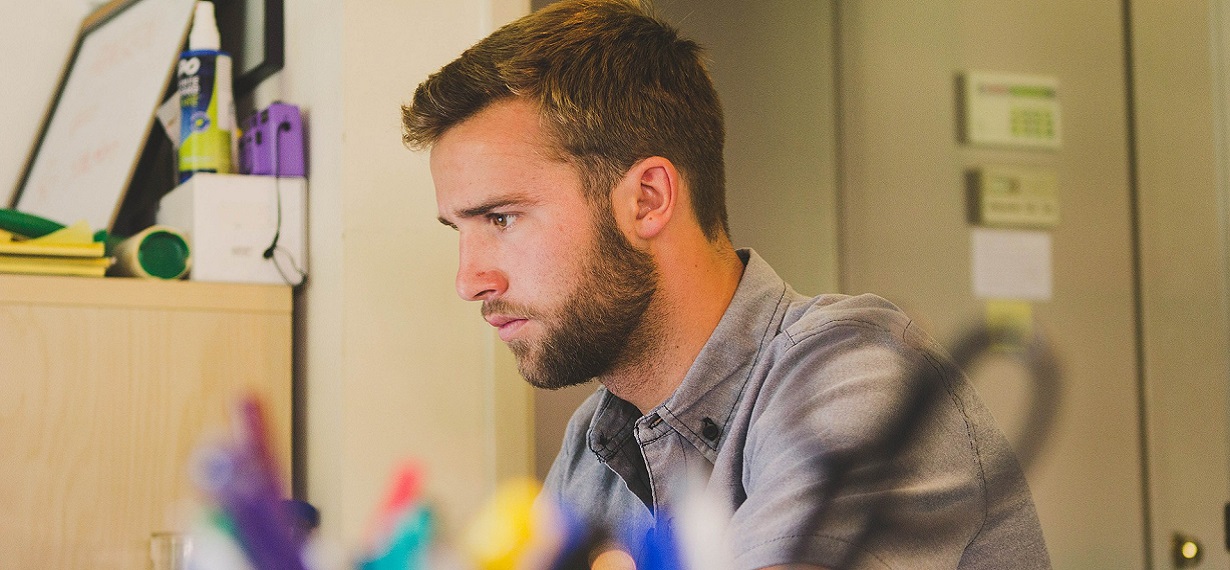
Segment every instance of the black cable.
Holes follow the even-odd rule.
[[[261,255],[266,259],[271,260],[284,282],[293,287],[298,287],[306,281],[306,274],[298,265],[291,254],[283,248],[279,246],[280,232],[282,228],[282,221],[283,213],[280,182],[281,178],[280,165],[279,140],[283,132],[289,132],[291,128],[289,121],[282,121],[274,131],[272,146],[272,160],[277,208],[277,219],[275,233],[268,248]],[[294,271],[298,275],[298,280],[294,282],[289,278],[275,254],[279,252],[283,253]]]
[[[282,223],[282,213],[280,179],[280,156],[278,146],[279,140],[282,132],[290,128],[290,124],[284,121],[275,128],[272,144],[272,157],[273,175],[275,182],[275,194],[277,202],[277,221],[274,235],[270,245],[263,253],[264,259],[272,259],[275,251],[278,245]]]

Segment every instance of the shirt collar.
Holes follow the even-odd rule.
[[[749,377],[765,346],[771,341],[783,317],[788,286],[764,260],[751,249],[741,249],[736,251],[746,267],[734,296],[720,321],[674,393],[663,403],[646,414],[645,418],[659,417],[662,421],[650,419],[645,425],[655,429],[673,428],[710,461],[714,462]],[[619,448],[628,443],[632,428],[639,420],[639,410],[602,389],[601,400],[588,431],[590,448],[605,461]]]

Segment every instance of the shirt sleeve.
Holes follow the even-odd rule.
[[[736,510],[732,524],[737,568],[756,568],[792,562],[844,568],[958,568],[963,551],[983,525],[987,508],[985,484],[976,432],[964,410],[971,396],[959,373],[941,357],[910,339],[908,322],[895,327],[876,322],[846,319],[788,329],[779,348],[767,355],[771,369],[750,413],[743,472],[746,499]],[[924,415],[905,433],[895,434],[893,428],[916,399],[911,381],[923,371],[939,391]],[[886,450],[883,442],[898,442],[902,447]]]

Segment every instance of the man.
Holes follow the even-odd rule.
[[[595,379],[603,386],[576,411],[546,485],[547,492],[613,528],[628,541],[669,528],[684,491],[683,473],[704,473],[706,492],[730,508],[730,552],[736,568],[764,568],[782,565],[890,568],[1048,568],[1045,545],[1024,478],[1003,437],[960,373],[898,309],[874,296],[805,298],[792,291],[756,253],[731,246],[724,202],[723,118],[699,48],[630,0],[580,0],[555,4],[494,32],[421,84],[403,114],[406,144],[430,150],[440,221],[458,231],[461,257],[455,285],[461,298],[482,302],[482,314],[515,353],[522,376],[537,387],[558,388]],[[908,380],[926,372],[942,393],[891,454],[875,453],[917,396]]]

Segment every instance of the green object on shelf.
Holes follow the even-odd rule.
[[[176,229],[163,226],[152,226],[134,236],[127,238],[111,235],[105,230],[99,230],[93,234],[93,241],[105,243],[105,256],[118,258],[109,274],[162,279],[179,279],[186,275],[191,265],[190,247],[184,237]],[[8,209],[0,209],[0,229],[32,239],[41,237],[64,228],[63,224],[35,215]]]
[[[140,264],[149,275],[163,279],[176,279],[185,274],[188,268],[189,248],[184,238],[178,234],[163,230],[159,230],[146,235],[144,240],[138,250],[138,259]]]
[[[153,225],[135,235],[119,242],[114,249],[116,264],[111,268],[110,275],[165,279],[179,279],[186,276],[191,266],[190,248],[185,238],[178,230],[167,226]]]
[[[0,229],[21,235],[28,238],[37,238],[66,227],[64,225],[38,216],[9,209],[0,209]]]
[[[29,238],[38,238],[64,228],[66,225],[35,215],[26,213],[11,209],[0,209],[0,229]],[[105,242],[108,253],[119,241],[112,238],[106,230],[98,230],[94,235],[94,242]]]

